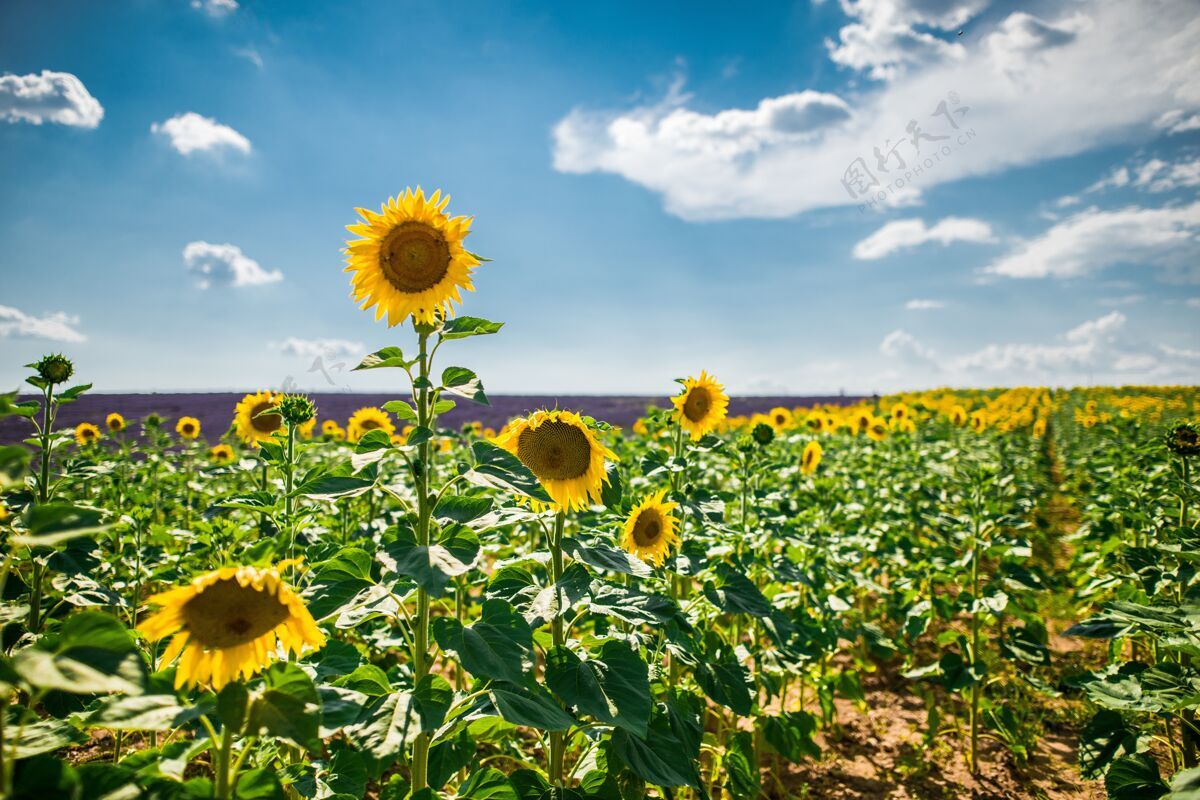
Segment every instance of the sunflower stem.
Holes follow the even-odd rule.
[[[556,612],[551,622],[552,641],[555,648],[565,646],[565,638],[561,613],[561,589],[559,585],[563,572],[562,538],[565,526],[565,512],[560,510],[556,513],[553,534],[550,545],[551,555],[551,577],[556,597],[555,606]],[[549,749],[549,776],[552,786],[562,787],[563,783],[565,748],[565,732],[553,730],[550,734]]]
[[[430,523],[432,511],[429,485],[432,472],[430,462],[432,451],[429,438],[419,444],[419,460],[414,474],[418,504],[417,539],[419,546],[428,547],[430,538]],[[413,678],[416,688],[429,673],[431,667],[428,650],[430,605],[428,593],[423,588],[417,587],[417,613],[414,627]],[[429,391],[430,357],[428,351],[429,333],[413,323],[417,330],[419,345],[419,378],[415,391],[419,426],[431,429],[434,423]],[[414,741],[411,758],[411,786],[414,794],[428,786],[429,735],[421,731]]]
[[[288,529],[289,543],[289,559],[295,559],[296,537],[296,527],[293,519],[294,503],[293,492],[296,426],[289,421],[287,425],[287,444],[284,476],[285,480],[285,523]]]
[[[231,770],[232,763],[231,759],[233,740],[233,732],[229,726],[224,726],[220,734],[219,747],[216,756],[216,762],[214,766],[215,776],[214,797],[218,800],[227,800],[232,797],[233,784]]]

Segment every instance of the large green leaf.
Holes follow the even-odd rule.
[[[116,730],[149,730],[160,731],[171,730],[195,719],[212,708],[204,705],[182,706],[174,695],[149,694],[128,696],[121,695],[104,698],[98,707],[84,717],[85,725]]]
[[[1158,765],[1150,755],[1140,753],[1123,757],[1113,762],[1105,777],[1105,787],[1109,800],[1155,800],[1168,792],[1168,786],[1162,781]]]
[[[505,600],[490,599],[483,602],[481,618],[465,628],[457,619],[450,617],[436,617],[432,626],[435,639],[441,648],[459,659],[465,669],[476,676],[515,683],[522,683],[530,671],[533,654],[531,628],[522,616]]]
[[[477,441],[472,444],[472,448],[475,464],[464,476],[473,483],[516,493],[548,504],[551,499],[538,479],[515,455],[496,445],[486,441]]]
[[[783,712],[777,716],[765,717],[762,721],[765,739],[775,750],[793,763],[799,763],[806,758],[817,759],[820,755],[820,749],[813,738],[816,728],[816,719],[806,711]]]
[[[1110,764],[1119,756],[1135,753],[1137,745],[1137,731],[1129,727],[1118,712],[1107,709],[1100,709],[1081,733],[1078,755],[1081,772],[1084,778],[1089,780],[1101,777]]]
[[[705,596],[716,606],[723,611],[733,613],[743,613],[758,617],[766,617],[771,615],[773,608],[771,604],[758,588],[743,574],[727,563],[722,562],[716,565],[714,580],[706,581],[704,587]]]
[[[545,675],[547,684],[568,705],[603,722],[618,725],[642,737],[646,736],[652,706],[647,665],[636,652],[623,642],[609,640],[604,642],[597,657],[582,660],[568,647],[555,647],[547,653]]]
[[[268,735],[280,738],[311,751],[320,752],[322,745],[319,736],[319,727],[321,716],[321,700],[313,681],[299,665],[289,662],[275,662],[263,673],[264,689],[253,694],[247,714],[246,731],[252,735]]]
[[[478,558],[480,547],[478,537],[469,529],[460,525],[451,525],[441,531],[436,542],[428,546],[419,545],[413,533],[408,528],[401,528],[395,541],[387,545],[380,554],[380,559],[388,569],[414,581],[432,595],[438,597],[443,594],[447,586],[454,578],[467,572]]]
[[[728,787],[732,796],[741,800],[750,800],[759,796],[761,783],[752,735],[749,731],[737,731],[730,738],[724,754],[724,769],[729,778]]]
[[[547,691],[538,685],[527,686],[505,683],[499,683],[492,686],[488,694],[499,715],[505,720],[514,724],[550,731],[566,730],[574,723],[574,719],[561,708]]]

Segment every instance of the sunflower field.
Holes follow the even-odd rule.
[[[932,772],[958,769],[978,797],[1200,798],[1200,534],[1196,520],[1199,393],[1188,387],[935,391],[735,417],[717,376],[680,377],[672,402],[622,430],[568,409],[536,409],[497,430],[438,425],[453,407],[489,403],[480,376],[453,360],[456,340],[501,334],[501,323],[457,313],[483,259],[464,247],[472,220],[447,214],[449,197],[409,190],[351,224],[346,256],[355,301],[380,321],[383,346],[356,367],[394,375],[397,399],[342,420],[324,418],[309,397],[267,390],[247,395],[215,436],[197,418],[124,420],[119,410],[71,429],[56,424],[57,412],[92,388],[71,379],[86,367],[54,354],[28,366],[31,394],[0,395],[0,415],[22,418],[24,441],[0,448],[0,621],[0,796],[51,798],[487,798],[494,800],[956,796],[924,789]],[[916,709],[913,746],[890,783],[867,782],[857,795],[823,790],[854,715],[881,724],[899,708]],[[1060,740],[1052,789],[1031,788]],[[999,768],[1018,789],[986,788]]]

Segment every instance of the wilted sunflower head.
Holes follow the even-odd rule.
[[[261,442],[268,440],[277,432],[282,430],[283,419],[277,411],[277,407],[282,396],[269,391],[263,391],[247,395],[236,405],[234,422],[236,435],[249,446],[256,446]]]
[[[683,391],[671,399],[676,409],[675,417],[692,439],[697,440],[713,430],[726,418],[729,399],[722,385],[703,370],[698,378],[688,378],[683,381]]]
[[[143,419],[143,428],[148,429],[159,429],[165,421],[161,415],[152,412]]]
[[[51,354],[43,357],[32,365],[38,374],[39,378],[49,384],[60,384],[69,380],[74,373],[73,362],[62,354]]]
[[[815,472],[821,461],[823,454],[823,449],[819,442],[814,440],[807,443],[802,453],[801,460],[801,471],[805,474],[811,474]]]
[[[1194,424],[1184,422],[1176,425],[1167,432],[1165,438],[1165,444],[1169,451],[1181,457],[1191,457],[1200,455],[1200,430]]]
[[[100,432],[98,427],[91,423],[84,422],[76,426],[74,433],[74,437],[77,444],[82,447],[86,447],[91,445],[98,441],[100,437]]]
[[[624,524],[621,543],[625,550],[660,567],[673,547],[679,542],[677,531],[678,520],[670,513],[678,506],[674,502],[664,502],[666,490],[664,489],[644,500],[632,509]]]
[[[112,433],[122,432],[126,426],[126,422],[121,414],[114,412],[107,415],[105,423],[108,430]]]
[[[427,198],[419,186],[415,192],[411,189],[385,203],[378,214],[365,209],[356,209],[363,220],[346,228],[361,238],[347,242],[347,272],[351,272],[354,299],[364,310],[375,306],[377,321],[386,314],[388,327],[398,325],[411,316],[416,324],[431,325],[453,312],[453,302],[461,303],[460,290],[473,291],[471,272],[481,261],[462,246],[473,218],[461,216],[452,218],[444,212],[450,199],[438,190]]]
[[[219,443],[210,448],[209,453],[209,457],[210,461],[220,464],[231,462],[234,458],[234,453],[232,449],[228,444],[223,443]]]
[[[357,442],[364,435],[373,430],[384,430],[390,438],[395,432],[395,426],[387,412],[377,407],[364,407],[354,412],[348,421],[347,430],[347,438],[352,442]]]
[[[194,440],[199,436],[201,428],[199,420],[193,417],[187,416],[179,418],[176,427],[176,431],[183,439],[190,440]]]
[[[276,568],[247,567],[224,568],[197,578],[189,585],[151,596],[147,602],[162,608],[138,626],[138,630],[152,642],[174,635],[159,663],[166,665],[182,654],[176,671],[175,686],[210,686],[217,691],[236,678],[248,679],[286,652],[299,656],[306,646],[319,649],[325,644],[325,638],[301,599],[283,581]]]
[[[591,503],[600,501],[602,487],[608,480],[605,464],[606,460],[618,461],[616,454],[601,442],[593,426],[576,412],[542,410],[510,422],[495,440],[497,444],[513,453],[537,477],[559,510],[568,511],[584,508]]]

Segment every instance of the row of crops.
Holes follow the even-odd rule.
[[[869,676],[887,674],[926,707],[921,737],[931,752],[947,741],[972,773],[1000,760],[1019,772],[1038,756],[1045,731],[1067,727],[1078,737],[1078,779],[1102,782],[1110,798],[1200,797],[1200,685],[1193,466],[1199,396],[1193,388],[943,391],[887,397],[849,407],[783,408],[749,418],[730,418],[723,386],[706,372],[681,381],[672,403],[623,430],[567,410],[537,410],[493,432],[475,424],[448,430],[437,419],[458,404],[488,403],[480,377],[453,361],[456,341],[500,333],[500,323],[449,313],[481,259],[462,247],[470,220],[445,215],[447,198],[410,191],[354,224],[348,252],[356,299],[395,327],[386,346],[358,366],[392,375],[404,398],[331,421],[303,395],[257,392],[236,406],[227,431],[203,431],[195,418],[124,420],[119,411],[69,430],[56,426],[57,411],[86,392],[68,358],[52,355],[28,366],[36,397],[0,396],[0,415],[25,417],[29,439],[0,450],[0,621],[0,795],[51,798],[488,798],[524,800],[807,796],[791,771],[823,757],[847,701],[865,709]]]

